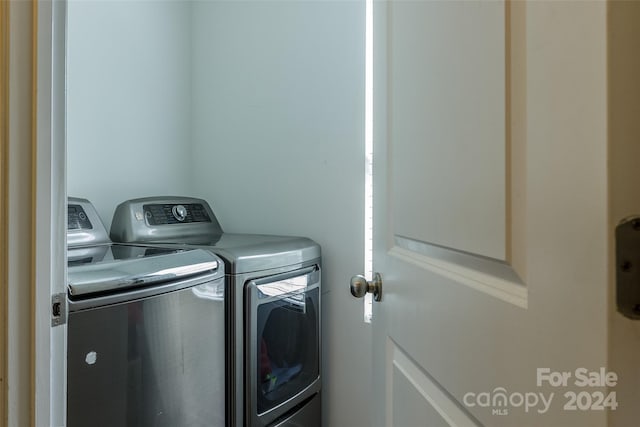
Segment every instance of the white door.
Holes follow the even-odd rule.
[[[412,1],[375,3],[374,16],[374,137],[375,141],[374,190],[374,268],[383,276],[383,300],[374,304],[373,329],[374,426],[607,426],[608,413],[617,408],[616,386],[626,380],[608,367],[609,270],[607,199],[607,63],[606,3],[577,2]]]

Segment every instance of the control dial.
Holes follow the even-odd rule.
[[[187,215],[187,209],[182,205],[176,205],[172,207],[172,213],[175,219],[181,222],[182,222],[186,219]]]

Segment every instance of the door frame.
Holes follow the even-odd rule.
[[[3,313],[0,323],[0,425],[5,426],[7,422],[7,383],[6,379],[7,371],[7,314],[8,252],[8,232],[9,228],[8,219],[8,128],[9,115],[8,110],[9,104],[8,100],[9,78],[8,68],[9,64],[9,54],[8,50],[9,36],[8,2],[2,1],[0,5],[0,252],[0,312]]]
[[[0,307],[6,317],[0,332],[0,374],[3,379],[0,389],[0,425],[61,426],[65,424],[66,393],[64,356],[66,327],[51,328],[50,303],[52,294],[64,291],[66,257],[65,242],[66,171],[65,126],[65,58],[64,54],[66,1],[49,1],[2,2],[0,17],[2,25],[0,60],[0,86],[3,94],[0,118],[3,123],[0,150],[1,174],[0,181],[1,221],[0,225],[2,277],[2,291],[0,295]],[[6,382],[4,374],[12,375]]]
[[[32,183],[34,166],[35,82],[34,42],[35,34],[34,20],[36,5],[31,1],[18,2],[2,2],[2,56],[3,62],[1,72],[3,92],[2,107],[3,134],[1,151],[2,161],[2,216],[1,220],[2,236],[1,250],[2,276],[2,295],[0,303],[3,312],[2,373],[3,377],[1,406],[4,410],[1,421],[2,425],[34,425],[34,403],[35,398],[33,357],[34,353],[33,320],[34,316],[33,237],[33,188]]]
[[[34,13],[34,30],[36,39],[34,52],[36,76],[34,84],[37,89],[34,99],[35,105],[34,182],[32,192],[35,208],[33,215],[34,248],[32,257],[35,286],[32,301],[34,306],[33,329],[34,412],[32,422],[36,425],[66,426],[66,324],[51,327],[51,295],[65,293],[66,265],[66,112],[65,86],[66,62],[65,56],[66,30],[66,0],[37,2]]]

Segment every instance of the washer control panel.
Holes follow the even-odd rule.
[[[67,242],[68,248],[72,248],[81,246],[105,244],[110,242],[107,232],[95,208],[88,199],[73,197],[68,197],[67,208]]]
[[[67,230],[81,230],[85,229],[88,230],[93,228],[91,222],[87,216],[86,212],[80,204],[68,204],[68,210],[67,217],[68,221]]]
[[[211,222],[211,218],[202,204],[194,203],[192,204],[145,204],[143,207],[144,216],[148,224],[153,226],[171,224],[188,223]]]

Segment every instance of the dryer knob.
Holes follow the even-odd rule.
[[[182,205],[176,205],[172,207],[172,213],[175,219],[181,222],[182,222],[186,219],[187,215],[187,209]]]

